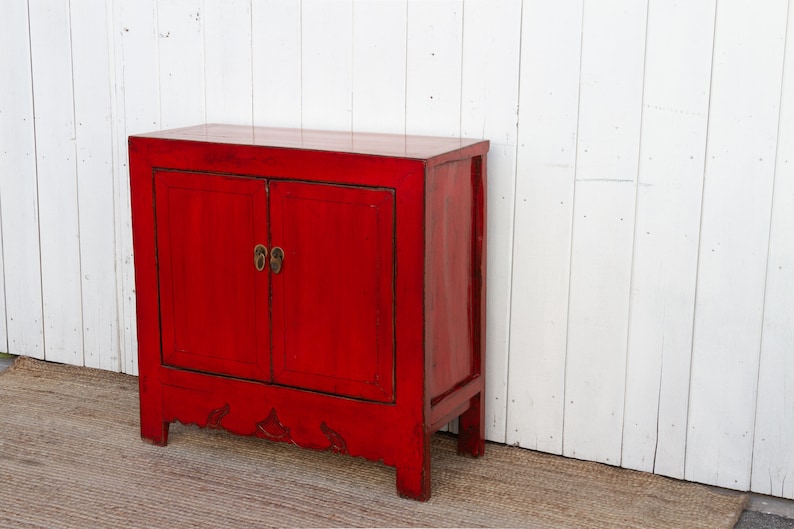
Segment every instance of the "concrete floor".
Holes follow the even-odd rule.
[[[770,514],[747,510],[743,512],[742,516],[734,529],[794,529],[794,520]]]
[[[794,529],[794,501],[759,495],[751,494],[747,508],[734,529]]]
[[[747,509],[734,529],[794,529],[794,501],[759,495],[751,494]],[[0,373],[13,364],[15,357],[3,354],[0,357]],[[715,488],[717,490],[729,494],[735,494],[735,491]]]

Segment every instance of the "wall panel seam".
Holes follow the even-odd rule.
[[[111,188],[113,200],[112,209],[114,224],[113,236],[114,274],[114,289],[117,297],[115,305],[116,339],[116,351],[117,359],[115,365],[115,371],[122,371],[122,358],[121,349],[122,337],[121,328],[122,324],[121,313],[119,309],[119,259],[117,230],[119,210],[117,198],[118,177],[121,173],[118,154],[119,138],[116,122],[118,107],[115,82],[116,76],[116,67],[115,60],[116,54],[114,15],[114,0],[106,0],[105,4],[106,14],[108,49],[108,73],[113,76],[108,79],[107,87],[110,101],[111,168],[112,172],[111,179]]]
[[[355,28],[355,14],[356,0],[350,0],[350,21],[351,35],[349,53],[350,68],[348,72],[348,84],[349,88],[348,95],[348,105],[350,109],[349,116],[349,121],[348,128],[352,134],[355,130],[354,126],[355,120],[354,118],[355,114],[354,102],[355,103],[354,91],[355,73],[355,53],[356,49]]]
[[[253,127],[257,122],[255,116],[255,91],[254,84],[255,86],[254,51],[254,27],[253,20],[254,16],[253,9],[253,0],[249,0],[248,4],[250,44],[251,52],[249,56],[249,65],[251,80],[251,105],[250,122]]]
[[[121,134],[125,141],[120,141],[119,134],[126,131],[126,89],[124,83],[124,52],[123,39],[117,44],[117,30],[121,29],[121,25],[116,28],[116,21],[121,21],[120,8],[113,0],[109,0],[111,7],[109,15],[111,17],[109,37],[112,53],[110,60],[115,82],[115,90],[111,90],[113,121],[113,136],[114,176],[113,180],[114,212],[114,237],[115,275],[117,298],[116,302],[117,318],[117,327],[119,359],[118,364],[121,372],[127,372],[128,360],[133,353],[126,347],[127,341],[124,331],[126,324],[127,313],[124,301],[127,296],[127,292],[123,274],[123,259],[121,230],[123,225],[119,216],[123,210],[120,199],[121,189],[121,180],[125,174],[123,161],[125,157],[121,155],[122,145],[126,152],[126,134]]]
[[[517,58],[518,64],[517,72],[516,113],[516,130],[515,161],[513,169],[513,204],[511,241],[510,246],[511,252],[509,282],[510,287],[507,293],[508,299],[506,305],[508,309],[507,320],[508,324],[506,340],[507,346],[505,393],[505,411],[504,440],[508,440],[510,397],[510,378],[512,353],[511,348],[513,338],[512,305],[513,290],[515,282],[515,272],[514,261],[516,238],[516,213],[518,205],[517,189],[519,174],[518,153],[521,135],[521,124],[519,120],[521,101],[521,80],[524,27],[524,8],[526,0],[522,0],[519,12],[520,21]]]
[[[304,88],[303,77],[304,52],[303,29],[303,0],[300,0],[299,13],[300,20],[299,23],[299,37],[300,46],[299,55],[300,65],[299,67],[300,75],[300,127],[303,128],[303,101],[304,93],[303,86]]]
[[[33,84],[33,61],[30,16],[30,1],[28,0],[26,4],[27,8],[27,17],[28,43],[30,67],[30,83],[32,112],[33,144],[33,153],[35,173],[36,201],[36,215],[39,253],[39,287],[42,298],[41,300],[41,313],[40,317],[42,333],[42,359],[46,352],[46,339],[44,315],[43,292],[44,292],[42,262],[43,257],[41,251],[41,239],[40,196],[38,162],[38,141],[36,111],[35,92]]]
[[[78,161],[77,140],[77,122],[75,80],[75,73],[74,69],[75,59],[74,54],[72,12],[71,0],[67,0],[68,9],[69,45],[70,68],[72,91],[72,150],[74,153],[74,162],[75,175],[74,182],[76,206],[78,245],[77,243],[78,257],[77,261],[79,277],[78,278],[80,286],[80,317],[81,325],[80,329],[81,343],[81,364],[85,366],[86,346],[85,335],[84,280],[82,271],[83,267],[82,261],[83,259],[81,229],[80,187],[79,183],[80,179],[80,167]]]
[[[777,110],[778,116],[776,127],[775,150],[772,164],[773,170],[771,200],[769,210],[766,255],[765,259],[763,292],[761,308],[761,330],[759,344],[759,364],[756,374],[755,389],[755,400],[751,446],[750,467],[749,471],[751,485],[754,466],[755,443],[756,437],[755,433],[758,415],[758,391],[761,375],[761,364],[763,360],[763,349],[765,330],[767,288],[769,275],[769,265],[770,249],[772,245],[772,223],[774,218],[775,198],[775,190],[777,181],[778,155],[780,148],[780,132],[786,59],[789,41],[789,12],[791,8],[791,0],[788,0],[786,10],[784,32],[783,53],[781,67],[780,86]],[[773,490],[770,482],[770,491]],[[783,492],[781,489],[781,497]]]
[[[2,352],[9,352],[9,337],[8,339],[9,318],[7,298],[6,280],[5,253],[5,239],[2,235],[4,228],[4,224],[2,221],[2,201],[0,201],[0,266],[2,266],[3,278],[2,276],[3,292],[3,313],[5,321],[4,323],[6,331],[4,337],[4,343],[0,344],[3,348]]]
[[[201,0],[200,7],[200,28],[202,40],[202,68],[203,90],[204,94],[203,101],[203,110],[204,120],[206,124],[208,114],[207,77],[207,71],[206,67],[207,57],[206,49],[207,47],[206,42],[207,38],[206,25],[205,21],[206,17],[205,1]]]
[[[409,12],[410,0],[406,0],[405,5],[405,56],[403,82],[403,91],[404,95],[403,110],[403,134],[407,133],[408,100],[408,67],[409,45],[408,34],[409,36]]]
[[[629,346],[632,329],[633,290],[635,275],[635,266],[637,234],[637,210],[640,173],[642,165],[641,155],[642,151],[642,135],[645,110],[645,91],[647,64],[648,33],[650,10],[650,0],[646,0],[646,7],[643,58],[643,64],[639,126],[639,136],[637,146],[637,159],[636,176],[634,185],[633,224],[632,247],[631,251],[627,311],[627,321],[625,343],[625,349],[623,405],[620,442],[620,455],[619,466],[623,466],[623,450],[625,431],[626,413],[625,415],[630,356],[629,357]],[[658,422],[658,400],[657,402],[657,426]],[[655,443],[658,444],[658,435]],[[654,460],[656,448],[654,454]]]
[[[465,54],[465,7],[467,0],[461,0],[460,4],[461,8],[460,27],[461,38],[460,57],[460,77],[461,81],[459,91],[459,107],[458,112],[459,116],[458,123],[458,127],[459,135],[462,135],[463,127],[463,108],[464,104],[463,95],[464,89],[463,91],[464,68],[465,64],[464,60]],[[483,120],[483,127],[484,129],[485,120]]]
[[[160,0],[155,0],[154,5],[155,5],[154,20],[155,25],[153,35],[155,45],[156,67],[155,71],[157,76],[157,91],[158,113],[158,128],[162,128],[163,119],[162,116],[163,105],[162,100],[162,88],[160,72],[161,70],[161,56],[159,44],[161,39],[159,38],[160,32],[160,14],[159,10],[160,4]]]
[[[584,43],[585,12],[584,5],[584,0],[581,0],[580,40],[579,53],[576,122],[576,135],[574,148],[573,177],[571,200],[571,222],[568,257],[568,282],[566,306],[566,325],[565,348],[565,357],[563,375],[563,400],[561,438],[561,452],[565,454],[566,437],[565,432],[567,401],[568,396],[567,387],[569,360],[568,349],[570,341],[571,289],[574,231],[575,233],[576,191],[576,182],[578,169],[579,141],[580,136],[579,131],[581,112],[582,62]]]
[[[698,287],[699,283],[702,242],[703,214],[705,207],[705,201],[706,177],[708,164],[709,138],[715,59],[715,53],[717,37],[717,26],[719,2],[715,0],[714,18],[712,29],[712,44],[709,79],[709,91],[706,115],[706,135],[704,141],[704,158],[702,172],[700,213],[698,223],[695,280],[695,286],[692,315],[692,332],[690,346],[690,359],[686,422],[684,438],[684,455],[683,466],[684,480],[687,476],[688,443],[690,428],[692,378],[695,348],[695,337],[697,333]]]

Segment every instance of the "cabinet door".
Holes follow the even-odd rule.
[[[267,246],[267,208],[266,185],[264,181],[248,178],[192,173],[158,171],[155,175],[156,230],[162,337],[162,362],[166,365],[256,380],[269,380],[269,352],[268,267],[258,272],[255,261],[255,246]]]
[[[271,246],[283,249],[284,257],[280,271],[272,274],[272,361],[274,382],[333,394],[390,403],[394,398],[394,194],[391,190],[281,181],[272,181],[270,185],[271,229]]]

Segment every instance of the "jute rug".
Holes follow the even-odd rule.
[[[453,439],[439,434],[433,440],[433,498],[425,504],[399,498],[395,493],[394,470],[384,465],[329,453],[315,453],[287,445],[228,435],[222,432],[172,424],[169,447],[156,447],[141,442],[138,431],[137,381],[134,377],[88,369],[57,365],[21,358],[0,379],[0,528],[150,528],[363,527],[421,527],[640,528],[731,528],[744,506],[745,497],[717,493],[706,487],[646,474],[489,443],[486,457],[477,460],[455,456]]]

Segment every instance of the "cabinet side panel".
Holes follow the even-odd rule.
[[[429,176],[426,185],[426,236],[425,301],[426,321],[425,336],[426,352],[429,356],[431,369],[428,375],[428,388],[431,399],[438,397],[479,372],[479,365],[475,366],[473,318],[476,312],[473,302],[472,261],[472,215],[473,195],[471,185],[471,160],[466,159],[437,166]]]

